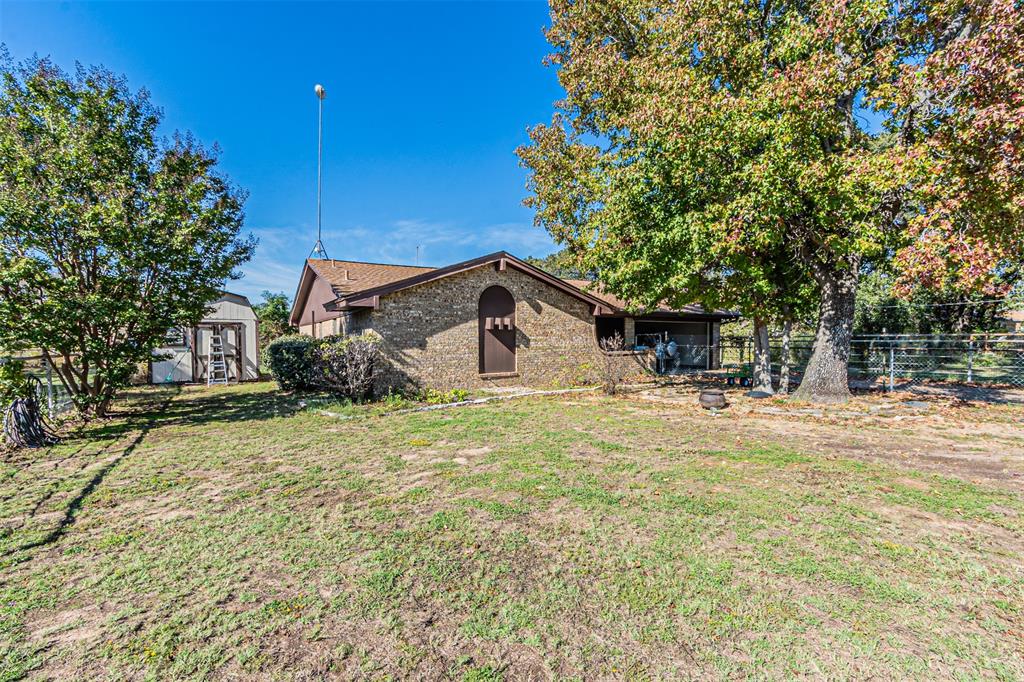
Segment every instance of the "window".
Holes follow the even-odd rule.
[[[166,345],[174,347],[188,346],[188,340],[187,331],[182,327],[175,326],[169,329],[165,337],[165,341]]]
[[[614,337],[617,334],[625,340],[625,322],[624,318],[616,317],[599,317],[595,317],[595,329],[599,346],[603,339]]]

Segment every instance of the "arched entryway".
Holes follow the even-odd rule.
[[[516,369],[515,301],[511,293],[503,287],[495,285],[487,288],[481,295],[479,302],[479,370],[481,374],[515,373]]]

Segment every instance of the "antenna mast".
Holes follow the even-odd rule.
[[[318,161],[317,184],[317,240],[309,257],[311,258],[315,257],[325,259],[329,258],[322,242],[321,234],[322,230],[322,137],[323,101],[326,96],[326,92],[322,85],[316,84],[314,90],[319,102],[318,121]]]

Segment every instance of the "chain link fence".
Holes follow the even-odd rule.
[[[993,334],[944,334],[928,335],[894,334],[856,335],[851,341],[849,373],[851,379],[885,384],[890,391],[898,384],[905,386],[930,381],[958,382],[980,386],[1008,386],[1024,389],[1024,334],[997,333]],[[712,372],[746,384],[753,375],[754,346],[752,337],[724,337],[717,344],[688,346],[662,347],[654,367],[659,374],[674,375]],[[795,336],[790,340],[789,365],[792,379],[798,382],[812,353],[813,336]],[[771,338],[772,373],[780,372],[782,349],[781,338]]]
[[[869,339],[860,340],[852,349],[858,352],[850,358],[857,360],[859,372],[867,377],[881,376],[891,389],[897,381],[904,383],[917,383],[923,380],[952,381],[980,385],[997,385],[1024,387],[1024,335],[993,334],[989,335],[878,335]]]

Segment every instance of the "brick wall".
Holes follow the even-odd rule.
[[[382,297],[378,309],[353,316],[350,333],[372,330],[382,337],[382,349],[389,362],[388,371],[382,376],[379,388],[413,385],[442,389],[503,385],[562,386],[594,381],[598,375],[598,351],[590,305],[513,268],[499,272],[491,264]],[[494,379],[484,378],[479,375],[478,303],[481,293],[491,285],[500,285],[509,290],[516,302],[517,376]],[[635,358],[625,357],[621,360],[641,371],[641,366]]]
[[[332,319],[305,325],[300,325],[298,328],[299,333],[318,338],[323,338],[331,335],[344,333],[342,319],[337,317]]]

